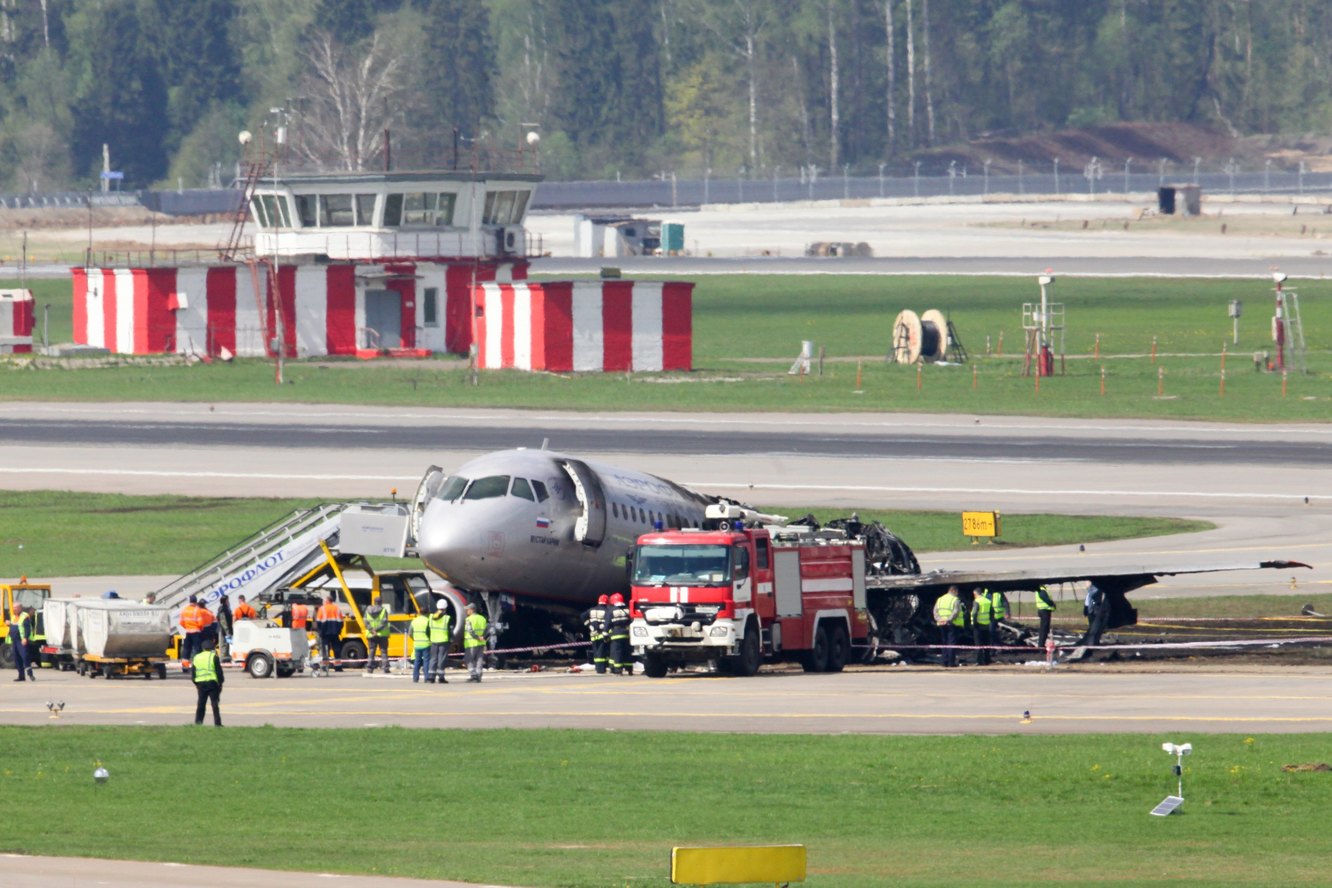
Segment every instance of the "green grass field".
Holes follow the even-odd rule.
[[[0,492],[0,554],[14,566],[1,568],[10,574],[30,577],[165,574],[186,572],[294,510],[331,500],[149,496],[79,493],[64,491]],[[1202,530],[1212,526],[1203,522],[1154,518],[1034,515],[1008,515],[1004,520],[1002,546],[1030,546],[1113,540]],[[967,546],[958,514],[939,512],[863,512],[862,519],[882,521],[921,553]],[[821,522],[846,514],[826,509],[787,509],[793,519],[812,510]],[[378,559],[377,567],[419,566],[419,562]],[[79,546],[67,545],[70,538],[80,540]]]
[[[1329,759],[1326,735],[1024,736],[1015,712],[1013,735],[992,737],[810,736],[558,731],[316,730],[261,728],[0,728],[6,758],[0,776],[5,795],[32,815],[0,819],[0,850],[17,853],[105,857],[464,880],[530,886],[666,886],[672,845],[799,843],[807,845],[811,887],[1095,884],[1253,886],[1332,884],[1326,813],[1332,805],[1332,774],[1282,770]],[[1176,786],[1164,741],[1192,741],[1195,752],[1186,762],[1183,812],[1163,819],[1147,812]],[[194,697],[183,684],[177,694],[182,720],[188,720]],[[90,777],[99,760],[111,777],[99,788]]]
[[[489,370],[472,386],[464,363],[454,358],[381,366],[343,360],[288,364],[283,387],[274,386],[272,366],[253,360],[228,365],[156,367],[130,358],[113,367],[14,371],[0,397],[16,400],[132,400],[333,402],[425,406],[490,406],[581,410],[910,411],[1098,417],[1192,418],[1243,421],[1325,421],[1332,407],[1332,281],[1299,282],[1309,373],[1256,372],[1252,355],[1272,349],[1269,332],[1272,296],[1267,282],[1142,279],[1065,279],[1056,283],[1053,298],[1066,304],[1067,341],[1060,374],[1039,381],[1024,374],[1021,304],[1039,299],[1034,282],[1026,278],[729,275],[699,277],[694,301],[694,373],[555,375]],[[972,359],[968,365],[910,367],[887,364],[892,322],[900,308],[939,308],[951,316]],[[39,282],[39,304],[51,304],[51,339],[69,339],[68,282]],[[828,355],[821,376],[794,377],[786,373],[803,339],[813,340]],[[1227,306],[1233,298],[1244,302],[1240,341],[1232,345]],[[1220,385],[1222,344],[1227,348],[1225,392]]]

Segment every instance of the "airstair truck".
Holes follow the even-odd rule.
[[[836,531],[816,531],[809,527],[749,526],[755,523],[782,524],[782,517],[762,515],[731,503],[708,506],[706,529],[676,529],[656,531],[640,536],[634,549],[631,568],[631,644],[650,677],[663,677],[671,668],[715,662],[720,669],[745,676],[756,674],[764,660],[797,660],[807,672],[841,671],[851,658],[852,645],[868,643],[871,627],[866,601],[866,562],[864,542]]]

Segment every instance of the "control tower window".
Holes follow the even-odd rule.
[[[483,224],[505,225],[519,222],[524,218],[529,192],[513,190],[487,192],[483,216]]]
[[[353,208],[353,196],[349,194],[319,195],[321,227],[349,227],[355,224],[355,220]]]
[[[373,226],[376,195],[372,194],[355,194],[356,226]]]
[[[301,194],[296,196],[298,215],[303,227],[313,228],[318,226],[318,213],[316,196],[312,195]]]
[[[395,193],[386,195],[384,227],[448,227],[452,224],[456,200],[456,195],[452,193],[438,193],[415,192],[401,194]]]

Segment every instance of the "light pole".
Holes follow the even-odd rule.
[[[954,184],[957,173],[956,164],[956,160],[949,161],[948,171],[949,191],[951,197],[954,193]]]
[[[1055,157],[1053,160],[1055,195],[1060,195],[1059,165],[1059,158]]]
[[[1233,157],[1228,159],[1225,166],[1225,170],[1228,176],[1229,184],[1229,190],[1232,197],[1234,196],[1235,190],[1234,180],[1237,169],[1237,165]]]
[[[1194,162],[1194,168],[1192,184],[1197,185],[1199,184],[1199,170],[1201,161],[1200,157],[1196,156],[1193,158]]]

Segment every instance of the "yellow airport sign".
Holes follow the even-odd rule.
[[[671,858],[671,880],[673,884],[713,885],[717,884],[778,883],[803,881],[806,877],[806,848],[802,845],[775,845],[770,846],[684,847],[673,847]]]
[[[997,537],[1001,535],[1000,514],[996,512],[964,511],[962,515],[962,527],[964,535],[971,537]]]

